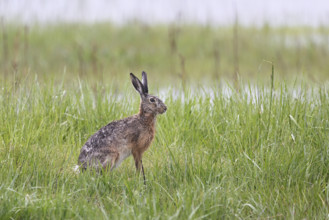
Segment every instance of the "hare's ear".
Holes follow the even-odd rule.
[[[137,77],[132,73],[130,73],[130,77],[133,85],[138,92],[139,92],[141,96],[144,96],[145,94],[144,87],[143,85]]]
[[[142,74],[142,83],[144,87],[144,92],[147,93],[148,93],[148,88],[147,75],[145,71],[143,71]]]

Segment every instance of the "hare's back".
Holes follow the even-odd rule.
[[[92,159],[98,158],[99,161],[102,158],[110,156],[112,154],[116,154],[120,155],[120,158],[125,158],[130,155],[132,145],[130,144],[135,137],[136,139],[135,134],[138,129],[136,129],[136,120],[132,119],[135,117],[130,117],[120,120],[114,121],[103,127],[90,137],[84,145],[81,150],[79,158],[79,162],[83,163]],[[124,156],[120,154],[126,155]]]
[[[100,154],[107,154],[113,151],[112,147],[115,143],[115,135],[115,130],[117,126],[118,121],[114,121],[103,127],[90,137],[81,149],[79,157],[79,162],[82,163],[87,161],[96,156],[100,156]]]

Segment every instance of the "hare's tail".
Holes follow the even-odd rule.
[[[78,165],[76,165],[72,168],[75,174],[79,174],[80,172],[80,166]]]

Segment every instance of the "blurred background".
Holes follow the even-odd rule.
[[[54,1],[46,0],[0,0],[0,10],[1,16],[7,20],[16,21],[27,24],[35,23],[78,22],[90,23],[99,22],[110,22],[116,24],[124,24],[131,21],[138,21],[149,24],[170,23],[184,22],[205,25],[227,25],[234,24],[237,14],[241,25],[262,25],[266,23],[273,25],[307,25],[316,26],[328,24],[329,16],[329,3],[324,0],[316,0],[312,1],[304,0],[211,0],[198,1],[194,0],[173,0],[161,1],[141,0],[137,1],[129,0],[73,0],[69,1],[63,0]]]
[[[42,0],[0,0],[0,11],[1,25],[0,48],[1,80],[8,80],[14,77],[29,77],[37,74],[40,79],[69,80],[79,77],[91,81],[105,80],[114,82],[120,80],[130,72],[139,73],[144,70],[157,76],[153,81],[166,84],[179,83],[209,83],[238,80],[249,81],[268,79],[273,62],[278,79],[291,80],[302,78],[318,83],[329,80],[329,64],[328,60],[329,48],[329,2],[322,0],[307,1],[303,0],[207,0],[203,1],[187,0],[173,0],[161,1],[141,0],[137,1],[127,0],[60,0],[56,1]]]

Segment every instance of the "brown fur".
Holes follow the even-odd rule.
[[[141,172],[143,168],[142,161],[143,153],[148,149],[155,135],[155,130],[156,116],[165,112],[167,108],[163,102],[158,98],[148,94],[147,77],[145,71],[142,74],[143,83],[136,77],[132,73],[130,74],[132,82],[136,90],[140,93],[141,99],[139,113],[135,115],[116,121],[114,121],[103,127],[88,139],[84,146],[82,147],[78,161],[79,165],[86,169],[89,167],[94,168],[97,170],[104,169],[110,167],[111,170],[120,165],[123,160],[132,154],[135,161],[136,171]]]

